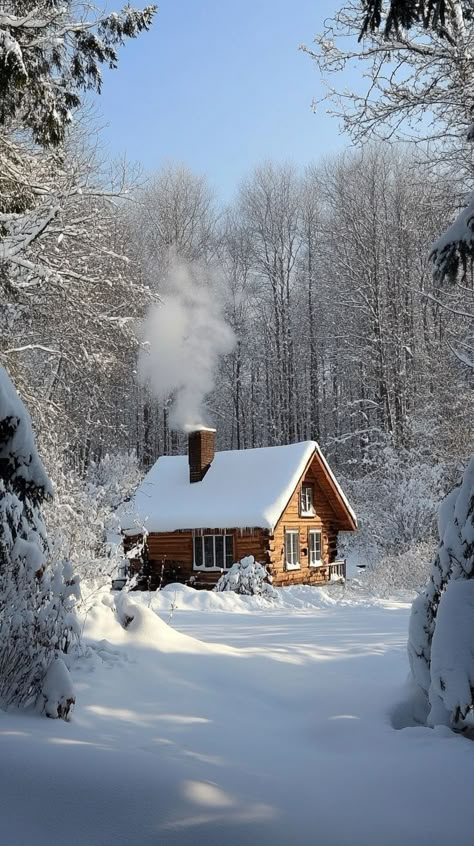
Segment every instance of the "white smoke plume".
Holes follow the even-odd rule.
[[[187,432],[206,426],[204,403],[205,397],[213,390],[219,357],[232,351],[235,344],[235,335],[224,319],[221,300],[203,270],[195,265],[189,265],[175,260],[171,265],[165,284],[161,291],[163,302],[151,310],[145,323],[143,343],[138,365],[140,379],[150,386],[156,398],[164,401],[172,396],[169,418],[170,427],[176,430]]]

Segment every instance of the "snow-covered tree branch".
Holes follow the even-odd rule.
[[[44,146],[56,146],[64,141],[66,128],[71,123],[73,111],[81,105],[82,93],[91,90],[101,91],[100,66],[104,64],[114,69],[117,63],[117,49],[126,38],[135,37],[150,26],[157,7],[149,6],[140,12],[127,5],[120,13],[98,14],[87,3],[67,2],[59,6],[43,1],[30,8],[19,0],[6,3],[0,13],[0,124],[7,127],[14,121],[17,126],[30,131],[34,141]]]

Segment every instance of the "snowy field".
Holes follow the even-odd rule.
[[[34,716],[0,714],[2,775],[0,794],[1,844],[135,846],[158,844],[263,844],[320,844],[324,846],[391,846],[472,842],[474,823],[474,748],[472,742],[445,729],[432,730],[411,724],[412,709],[408,707],[406,641],[409,603],[402,598],[381,601],[343,589],[292,588],[280,591],[277,603],[170,587],[156,595],[118,595],[119,615],[110,607],[111,595],[100,596],[85,620],[86,654],[72,666],[79,702],[70,724]]]

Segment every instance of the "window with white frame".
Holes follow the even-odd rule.
[[[303,516],[314,516],[315,513],[313,505],[313,490],[311,484],[303,484],[301,488],[300,497],[300,514]]]
[[[310,530],[309,533],[309,566],[321,566],[322,562],[322,534],[320,530]]]
[[[287,570],[297,569],[300,567],[299,554],[299,530],[285,530],[285,564]]]
[[[233,535],[216,535],[206,534],[193,536],[193,545],[194,569],[218,570],[231,568],[233,564]]]

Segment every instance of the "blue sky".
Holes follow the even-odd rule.
[[[337,5],[337,0],[229,0],[161,0],[153,28],[121,50],[118,70],[104,73],[103,93],[98,100],[100,123],[104,126],[102,137],[109,154],[113,156],[124,154],[132,161],[140,161],[148,171],[155,171],[168,160],[184,162],[199,173],[206,173],[219,196],[228,200],[242,178],[256,164],[266,159],[289,160],[302,165],[350,144],[348,138],[340,135],[337,121],[323,112],[312,114],[311,101],[323,91],[315,63],[297,48],[302,42],[310,45],[315,34]]]

